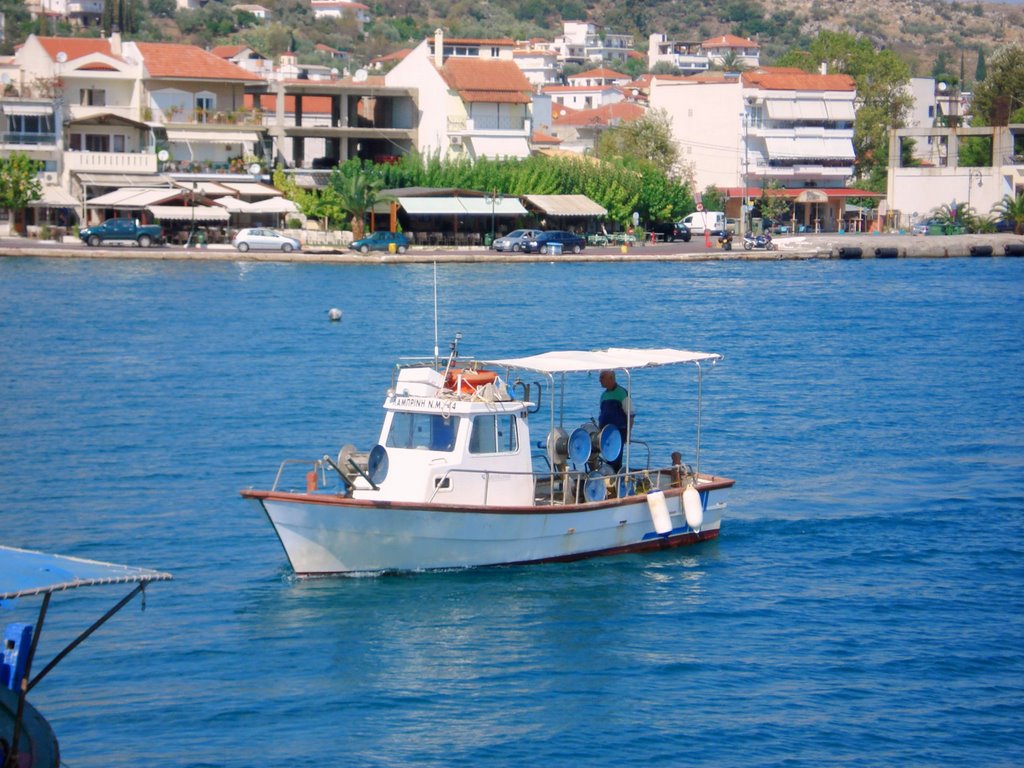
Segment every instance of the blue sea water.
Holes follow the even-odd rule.
[[[134,602],[72,654],[33,691],[32,700],[56,727],[67,766],[625,766],[1021,766],[1024,752],[1024,260],[981,259],[669,264],[452,265],[438,268],[441,345],[462,330],[464,353],[485,356],[613,345],[676,346],[723,353],[726,360],[705,377],[701,469],[736,478],[719,541],[670,552],[564,564],[377,578],[295,581],[268,522],[237,495],[240,488],[270,484],[280,460],[332,454],[343,443],[372,446],[391,366],[399,356],[429,354],[433,346],[433,269],[427,266],[115,262],[0,258],[0,540],[7,544],[172,571],[175,581],[150,586],[144,612]],[[695,394],[692,376],[657,371],[635,376],[638,425],[662,462],[678,446],[692,461],[692,423],[677,416]],[[39,654],[46,660],[126,592],[112,587],[55,596]],[[33,620],[38,601],[21,600],[0,621]],[[583,381],[581,417],[595,409],[599,384]],[[343,323],[326,321],[334,305],[345,310]],[[668,429],[686,436],[680,446],[662,436]]]

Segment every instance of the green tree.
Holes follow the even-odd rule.
[[[854,125],[855,170],[860,180],[870,180],[877,185],[879,176],[876,171],[887,146],[889,129],[903,127],[912,104],[912,97],[908,88],[910,73],[909,66],[890,50],[877,51],[869,40],[842,33],[823,31],[812,42],[808,50],[790,51],[777,62],[781,66],[796,66],[809,72],[815,71],[823,61],[827,64],[829,72],[847,74],[855,80],[859,104]],[[878,189],[872,187],[873,191],[884,191],[884,186]]]
[[[43,169],[43,162],[31,159],[23,153],[13,152],[6,158],[0,158],[0,206],[8,210],[11,223],[15,222],[18,214],[23,214],[25,208],[30,202],[40,199],[42,192],[42,186],[37,174]]]
[[[702,192],[702,204],[705,210],[710,211],[724,211],[725,202],[725,198],[715,185],[710,185]]]
[[[788,200],[781,192],[782,188],[778,181],[773,180],[768,183],[767,187],[762,189],[762,193],[758,203],[761,218],[765,221],[774,221],[779,219],[789,212],[790,204]]]
[[[987,71],[985,79],[976,85],[973,91],[971,107],[971,124],[976,126],[993,125],[996,121],[1001,122],[1017,111],[1024,107],[1024,44],[1014,43],[1000,48],[992,56],[986,67]]]
[[[1007,194],[993,207],[992,212],[998,215],[1000,220],[1014,223],[1014,232],[1019,235],[1024,235],[1024,191],[1015,197]]]
[[[987,70],[985,62],[984,49],[979,46],[978,51],[978,56],[975,74],[975,83],[982,82],[986,77]]]
[[[598,142],[597,155],[603,159],[632,159],[644,161],[657,168],[667,176],[671,177],[680,175],[680,151],[673,137],[671,120],[666,110],[650,110],[641,118],[612,127],[601,134]]]

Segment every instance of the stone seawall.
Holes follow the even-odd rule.
[[[721,250],[715,242],[709,249],[700,242],[650,245],[640,244],[627,248],[589,248],[580,254],[552,255],[500,253],[482,248],[413,248],[405,254],[371,253],[364,255],[347,250],[310,247],[296,253],[258,252],[239,253],[229,245],[216,245],[188,250],[175,247],[140,248],[133,245],[119,245],[96,248],[66,244],[46,244],[28,240],[6,239],[0,241],[0,257],[98,258],[113,259],[300,262],[351,264],[382,263],[484,263],[572,261],[587,262],[747,260],[885,258],[942,258],[976,256],[1024,256],[1024,237],[1010,234],[933,236],[832,234],[780,236],[775,239],[778,251],[743,250],[741,244],[730,251]]]

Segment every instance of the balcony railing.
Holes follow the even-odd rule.
[[[521,132],[526,133],[530,132],[531,121],[526,116],[502,116],[498,118],[489,116],[474,118],[448,118],[448,133],[469,134],[485,132],[489,133],[498,132]]]
[[[49,145],[56,145],[57,141],[56,133],[8,132],[0,132],[0,144],[9,145],[28,145],[32,146]]]
[[[64,158],[65,168],[71,171],[119,173],[157,173],[157,155],[151,152],[126,153],[119,152],[71,151],[64,151]]]
[[[165,124],[200,124],[223,125],[263,125],[263,110],[185,110],[172,108],[161,113],[159,117],[160,121]]]

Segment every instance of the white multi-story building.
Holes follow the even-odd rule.
[[[618,34],[606,32],[603,27],[592,22],[580,21],[563,21],[563,35],[555,37],[551,48],[556,51],[562,63],[581,64],[595,62],[624,62],[629,59],[633,48],[633,35]]]
[[[1014,197],[1024,192],[1024,124],[1012,124],[1007,126],[985,127],[949,127],[940,125],[890,130],[887,202],[899,225],[911,224],[943,205],[961,205],[972,209],[977,215],[986,216],[994,205],[1006,195]],[[990,163],[981,167],[960,165],[959,144],[966,138],[984,139],[992,147]],[[901,152],[903,142],[913,140],[916,146],[931,147],[934,162],[925,165],[903,166]]]
[[[683,74],[695,74],[707,71],[710,67],[710,60],[703,50],[700,41],[683,41],[669,40],[664,33],[653,33],[649,36],[648,55],[648,65],[651,70],[659,63],[668,64],[678,69]]]
[[[529,82],[535,86],[542,86],[559,82],[559,71],[557,54],[551,50],[536,48],[515,48],[513,52],[513,59]]]
[[[851,193],[845,188],[854,171],[853,124],[855,113],[855,82],[847,75],[812,74],[789,69],[760,68],[720,82],[655,77],[651,90],[650,106],[668,112],[683,160],[692,164],[698,190],[712,185],[726,191],[734,217],[740,215],[742,203],[760,195],[761,189],[774,182],[785,188],[785,194],[796,202],[796,217],[806,225],[832,230],[842,221],[843,202]]]

